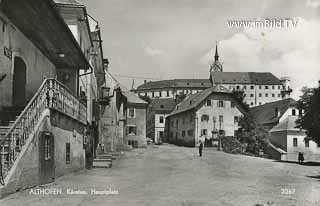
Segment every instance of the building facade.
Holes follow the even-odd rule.
[[[137,93],[142,96],[147,96],[151,98],[176,98],[176,96],[182,94],[187,95],[196,93],[211,87],[214,84],[218,84],[223,86],[230,90],[242,91],[244,96],[244,102],[251,107],[261,105],[269,102],[276,101],[286,98],[289,98],[292,91],[290,87],[290,80],[287,76],[280,79],[268,72],[264,73],[254,72],[227,72],[223,71],[223,66],[219,61],[218,51],[216,46],[215,60],[210,67],[210,78],[206,79],[180,79],[145,82],[145,83],[137,87],[136,92]]]
[[[147,137],[152,139],[155,143],[160,143],[164,141],[167,142],[167,136],[165,135],[165,131],[166,119],[167,115],[171,113],[175,107],[176,103],[177,103],[175,99],[171,98],[157,98],[152,100],[147,109],[147,120],[146,124],[147,132]]]
[[[125,91],[123,96],[126,96],[128,104],[127,109],[127,114],[126,135],[126,140],[127,144],[132,146],[134,148],[141,147],[145,147],[146,145],[146,116],[147,102],[146,102],[138,97],[135,93],[129,91]]]
[[[187,97],[179,104],[177,104],[175,110],[167,116],[166,125],[167,134],[169,138],[169,142],[187,146],[196,146],[198,142],[217,138],[217,134],[221,134],[227,136],[234,136],[235,132],[239,128],[238,123],[239,119],[243,114],[245,110],[245,106],[228,90],[221,86],[215,86],[205,90],[196,94]]]

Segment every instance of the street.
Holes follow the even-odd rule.
[[[84,171],[59,178],[54,183],[36,188],[45,189],[62,189],[63,193],[58,195],[43,195],[31,194],[30,189],[16,193],[0,200],[0,206],[34,206],[50,205],[59,206],[66,205],[70,206],[81,205],[111,205],[123,206],[128,205],[133,206],[148,205],[177,205],[192,206],[215,205],[219,206],[224,205],[247,206],[268,205],[289,206],[320,205],[320,166],[310,166],[278,162],[272,160],[224,153],[211,148],[204,148],[203,157],[199,157],[196,148],[189,148],[170,145],[164,145],[156,146],[150,145],[145,149],[136,149],[126,153],[124,157],[119,160],[115,161],[111,169],[95,169]],[[115,191],[119,194],[91,194],[91,188],[100,191]],[[82,191],[87,191],[89,194],[67,194],[67,189]]]

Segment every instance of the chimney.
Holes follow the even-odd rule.
[[[144,80],[144,84],[147,83],[147,80]]]
[[[278,119],[281,115],[281,113],[279,109],[279,108],[275,108],[275,115]]]

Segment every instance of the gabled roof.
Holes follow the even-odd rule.
[[[287,109],[298,104],[297,103],[294,99],[290,98],[286,99],[285,99],[273,102],[267,103],[263,105],[250,108],[250,111],[255,121],[259,124],[265,124],[276,123],[280,119]],[[278,109],[280,113],[280,117],[277,117],[276,112],[275,114],[276,108]]]
[[[232,93],[232,92],[224,87],[219,85],[219,86],[212,87],[197,93],[191,95],[186,97],[181,103],[177,105],[175,110],[171,111],[173,112],[168,115],[170,116],[193,109],[196,107],[210,95],[213,93],[223,93],[231,95]]]
[[[83,4],[76,0],[54,0],[55,3],[58,4],[72,5],[75,6],[84,6]]]
[[[296,128],[297,124],[296,123],[297,118],[298,120],[298,116],[289,116],[284,120],[282,121],[277,125],[270,130],[270,132],[285,131],[305,131],[298,128]]]
[[[156,112],[155,113],[163,113],[167,114],[173,111],[176,105],[176,101],[172,98],[155,98],[157,99],[153,99],[149,107],[152,107],[152,110]]]
[[[123,91],[124,96],[128,98],[127,99],[128,103],[139,104],[143,104],[147,105],[147,102],[138,97],[135,93],[128,91]]]

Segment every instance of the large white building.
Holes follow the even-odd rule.
[[[250,107],[255,106],[262,105],[269,102],[277,101],[282,99],[289,98],[292,91],[290,87],[290,80],[286,76],[280,79],[269,72],[224,72],[223,67],[219,60],[217,46],[213,64],[210,67],[210,78],[206,79],[179,79],[145,82],[136,89],[136,93],[142,96],[148,96],[151,98],[176,98],[177,95],[182,94],[193,94],[209,88],[214,84],[214,85],[218,84],[223,86],[230,90],[238,90],[244,92],[244,102],[248,104]]]

